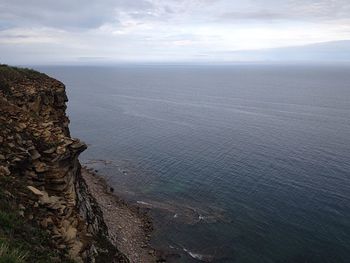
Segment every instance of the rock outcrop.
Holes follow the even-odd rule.
[[[71,138],[68,126],[69,120],[65,112],[67,99],[65,87],[62,83],[43,74],[30,70],[0,66],[0,178],[6,178],[15,182],[13,189],[5,189],[15,199],[22,217],[47,231],[52,238],[54,245],[59,249],[66,250],[70,257],[79,262],[114,262],[127,262],[127,260],[108,240],[107,228],[103,221],[102,213],[94,199],[89,193],[86,185],[80,174],[81,167],[78,158],[79,154],[86,149],[86,145],[78,139]]]

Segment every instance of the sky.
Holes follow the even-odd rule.
[[[337,51],[337,59],[349,59],[350,43],[350,34],[350,0],[165,0],[9,0],[0,0],[0,63],[17,64],[89,64],[131,62],[179,62],[183,61],[208,62],[255,61],[261,60],[290,59],[290,47],[296,47],[293,51],[299,54],[298,60],[316,59],[324,56],[331,60],[333,52]],[[308,55],[310,49],[315,52],[311,59]],[[311,45],[308,49],[298,47]],[[270,52],[276,49],[277,53]]]

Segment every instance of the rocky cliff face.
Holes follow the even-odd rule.
[[[65,113],[67,98],[64,85],[60,82],[45,75],[31,70],[0,66],[0,180],[11,180],[11,189],[5,189],[6,193],[14,199],[14,204],[18,209],[20,215],[26,220],[48,232],[53,240],[53,245],[58,249],[67,251],[70,257],[79,262],[113,262],[112,258],[123,263],[128,261],[109,242],[107,238],[107,230],[103,220],[101,211],[89,193],[80,173],[79,154],[86,149],[86,145],[77,139],[71,138],[68,127],[69,120]]]

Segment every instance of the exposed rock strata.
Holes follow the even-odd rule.
[[[79,154],[86,149],[86,145],[77,139],[71,138],[68,127],[69,120],[65,113],[67,99],[64,84],[43,74],[33,71],[0,66],[0,177],[8,177],[18,181],[19,187],[15,189],[7,189],[20,203],[19,209],[23,217],[45,229],[51,234],[55,245],[59,249],[66,249],[71,257],[80,262],[113,262],[112,258],[117,262],[129,262],[126,258],[107,241],[107,228],[103,221],[102,213],[95,201],[88,192],[87,187],[80,173],[81,167],[78,160]]]

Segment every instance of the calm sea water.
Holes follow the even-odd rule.
[[[316,262],[350,262],[350,67],[241,65],[237,66],[123,66],[111,67],[42,67],[38,69],[63,81],[67,86],[72,135],[86,141],[91,146],[82,156],[82,161],[99,169],[100,173],[106,176],[120,194],[145,206],[151,205],[156,227],[156,236],[154,244],[180,256],[174,256],[174,262],[196,262],[200,260],[216,262]]]

